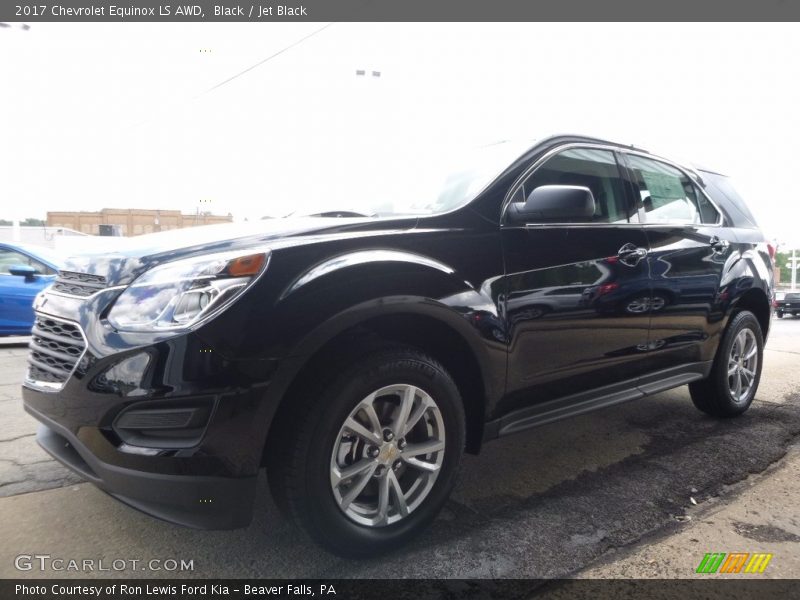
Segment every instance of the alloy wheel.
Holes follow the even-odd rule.
[[[378,389],[362,399],[350,413],[341,428],[334,444],[330,464],[330,480],[332,492],[339,507],[351,520],[362,525],[380,527],[396,523],[411,514],[428,496],[441,470],[445,447],[445,429],[441,413],[434,399],[421,388],[409,384],[395,384]]]
[[[754,385],[758,364],[758,347],[755,335],[749,328],[744,328],[737,334],[731,347],[728,362],[728,383],[729,391],[733,400],[738,403],[745,401]]]

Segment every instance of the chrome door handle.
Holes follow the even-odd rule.
[[[617,256],[619,262],[628,266],[633,267],[637,265],[640,261],[646,257],[648,253],[647,249],[635,246],[633,243],[627,243],[619,249]]]
[[[723,253],[729,248],[730,244],[728,240],[722,239],[717,236],[712,236],[709,241],[709,243],[715,253]]]

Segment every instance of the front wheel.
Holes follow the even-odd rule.
[[[782,311],[778,311],[776,312],[777,318],[782,319],[784,317],[784,313]]]
[[[301,407],[284,427],[283,444],[289,447],[287,460],[270,460],[270,485],[279,502],[315,541],[337,554],[349,557],[366,557],[394,550],[427,526],[443,506],[454,483],[465,441],[465,418],[459,390],[448,373],[435,359],[413,348],[402,346],[380,351],[328,370],[320,378],[320,384],[296,400]]]
[[[689,387],[692,400],[698,409],[713,416],[722,417],[730,417],[740,415],[748,409],[757,391],[761,373],[764,343],[760,325],[756,317],[750,311],[741,311],[733,317],[721,341],[710,376],[704,380],[691,383]]]

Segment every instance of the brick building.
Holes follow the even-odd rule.
[[[47,213],[47,226],[69,228],[87,234],[100,235],[100,225],[112,225],[124,236],[130,236],[195,226],[232,222],[232,215],[225,216],[201,214],[184,214],[176,210],[136,209],[111,209],[105,208],[98,212],[68,212],[56,211]]]

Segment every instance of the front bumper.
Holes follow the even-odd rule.
[[[105,462],[98,457],[74,434],[25,403],[25,410],[42,423],[37,434],[38,444],[54,458],[113,497],[147,514],[176,524],[203,529],[229,529],[247,526],[251,520],[255,493],[256,477],[221,477],[156,473],[134,470]]]
[[[158,336],[119,334],[96,319],[110,300],[102,298],[108,291],[84,300],[46,293],[38,300],[37,315],[56,322],[33,337],[30,365],[41,367],[34,377],[30,369],[22,390],[24,409],[43,424],[37,442],[56,459],[119,500],[149,514],[179,524],[201,528],[232,528],[245,526],[251,521],[257,476],[261,466],[266,435],[280,398],[272,381],[280,361],[248,354],[232,358],[220,351],[214,335],[201,336],[196,332]],[[60,373],[57,383],[41,382],[42,368]]]

